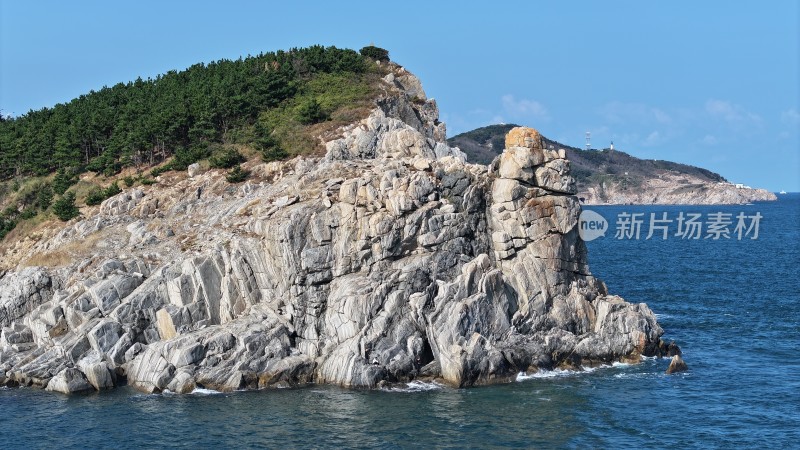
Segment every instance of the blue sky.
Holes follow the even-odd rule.
[[[795,0],[749,1],[597,1],[457,3],[414,2],[315,2],[191,1],[58,2],[0,0],[0,110],[14,115],[69,100],[92,89],[213,60],[319,43],[357,49],[371,43],[389,49],[392,59],[419,75],[429,96],[436,98],[450,135],[493,123],[512,122],[535,127],[548,137],[576,146],[584,145],[586,131],[591,131],[593,147],[606,147],[613,139],[615,147],[639,157],[680,161],[717,171],[732,181],[775,190],[800,191],[800,2]]]

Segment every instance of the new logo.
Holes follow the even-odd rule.
[[[608,222],[599,214],[593,211],[588,210],[584,210],[580,213],[578,224],[580,238],[587,242],[591,241],[599,237],[604,236],[608,229]]]

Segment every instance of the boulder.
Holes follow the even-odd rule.
[[[85,376],[87,381],[94,389],[99,390],[109,389],[114,387],[114,376],[107,363],[96,358],[89,358],[88,360],[79,362],[78,366]]]
[[[187,168],[187,172],[189,177],[192,178],[200,174],[201,170],[201,167],[199,163],[191,163]]]
[[[75,368],[66,368],[50,379],[45,390],[67,394],[93,390],[93,386],[88,381],[84,374],[79,370]]]
[[[505,143],[505,148],[519,147],[523,147],[531,149],[543,149],[543,144],[542,137],[538,131],[532,128],[526,127],[515,127],[506,134]]]
[[[680,355],[674,355],[672,358],[668,368],[666,371],[666,374],[672,374],[680,372],[687,371],[688,367],[684,360],[682,359]]]

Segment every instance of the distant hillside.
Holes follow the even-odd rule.
[[[458,147],[467,154],[469,162],[487,165],[498,155],[502,152],[505,146],[505,135],[513,128],[519,126],[515,124],[499,124],[480,128],[457,135],[448,139],[448,145]]]
[[[737,203],[772,199],[767,191],[737,188],[719,174],[705,169],[689,165],[660,160],[643,160],[617,150],[583,150],[545,138],[546,145],[565,149],[578,189],[578,195],[590,203]],[[470,162],[487,164],[503,151],[506,132],[519,125],[511,124],[503,124],[483,127],[448,138],[449,145],[458,147],[466,153]]]

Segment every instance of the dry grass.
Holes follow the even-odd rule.
[[[74,261],[74,257],[65,251],[58,250],[53,252],[36,254],[25,260],[21,263],[21,267],[27,267],[36,266],[48,268],[52,268],[63,267]]]
[[[4,241],[9,243],[18,241],[27,238],[38,241],[37,237],[41,237],[41,229],[48,225],[54,224],[56,220],[52,213],[48,212],[49,213],[41,213],[31,219],[19,221],[16,227],[6,235]]]
[[[79,259],[83,259],[92,254],[98,243],[106,237],[107,233],[102,230],[92,234],[81,240],[77,240],[70,242],[51,252],[39,253],[33,255],[23,260],[20,265],[24,267],[29,266],[38,266],[50,268],[63,267],[68,265],[74,261]]]

